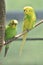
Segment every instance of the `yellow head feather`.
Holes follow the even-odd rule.
[[[32,7],[28,6],[24,7],[24,12],[26,15],[30,15],[30,16],[34,13],[34,9]]]

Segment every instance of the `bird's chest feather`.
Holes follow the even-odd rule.
[[[31,29],[33,25],[33,23],[32,19],[25,19],[24,22],[24,29]]]
[[[5,31],[5,38],[8,39],[9,39],[16,35],[16,29],[10,28],[9,28]]]

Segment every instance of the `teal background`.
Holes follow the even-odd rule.
[[[1,53],[0,54],[0,65],[43,65],[43,39],[42,41],[38,40],[34,41],[35,40],[31,41],[33,40],[29,41],[31,40],[26,41],[25,45],[23,49],[22,55],[20,57],[19,54],[19,49],[22,42],[23,41],[18,40],[20,41],[17,41],[11,42],[9,50],[6,57],[4,57],[4,53],[5,45],[3,48]],[[40,19],[37,18],[37,21],[40,21],[42,17],[42,19],[43,19],[42,15],[43,17],[43,0],[5,0],[6,4],[6,13],[7,15],[10,11],[12,13],[13,12],[17,12],[15,13],[19,12],[23,12],[23,7],[26,6],[32,6],[35,10],[35,11],[39,12],[38,11],[40,12],[37,14],[41,14],[40,13],[42,10],[42,14]],[[41,24],[41,25],[37,27],[28,33],[28,38],[43,38],[43,24]],[[20,22],[20,19],[18,25],[17,30],[17,34],[21,33],[22,31],[22,25],[23,21],[21,20]],[[6,23],[6,25],[10,22],[7,20]],[[17,14],[16,13],[16,15],[17,15]],[[13,16],[13,15],[12,14],[12,16]],[[39,16],[40,16],[41,15],[39,15]],[[9,18],[9,20],[10,20],[10,19]]]

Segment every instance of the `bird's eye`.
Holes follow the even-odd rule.
[[[29,12],[32,12],[30,9]]]
[[[27,10],[24,10],[24,12],[27,12]]]
[[[24,11],[25,11],[25,10],[24,9]]]

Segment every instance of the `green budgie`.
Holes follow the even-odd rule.
[[[16,20],[11,20],[7,26],[6,25],[5,32],[5,41],[11,38],[16,35],[17,31],[17,27],[18,21]],[[5,57],[9,48],[9,44],[8,43],[5,47],[5,53],[4,55]]]

